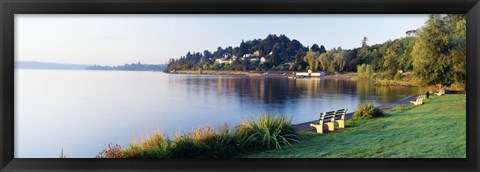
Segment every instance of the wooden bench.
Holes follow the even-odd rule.
[[[410,103],[413,103],[415,105],[422,105],[423,103],[424,95],[419,95],[418,97],[417,95],[416,101],[410,101]]]
[[[439,96],[441,96],[445,94],[445,90],[443,89],[439,90],[437,93],[433,93]]]
[[[348,109],[344,108],[346,109],[342,109],[338,110],[335,112],[334,123],[338,123],[339,128],[345,128],[345,116],[347,112]]]
[[[315,127],[317,131],[317,133],[319,133],[323,134],[324,132],[324,127],[327,126],[329,132],[330,131],[334,131],[334,125],[335,111],[332,111],[323,113],[320,114],[319,123],[311,123],[310,126]]]

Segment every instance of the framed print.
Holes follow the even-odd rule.
[[[114,171],[224,170],[237,171],[275,170],[298,171],[427,170],[478,171],[478,70],[479,12],[478,1],[365,1],[361,0],[323,1],[226,1],[194,0],[174,1],[163,0],[145,1],[56,1],[5,0],[0,2],[1,20],[1,90],[0,165],[2,171],[47,171],[51,170]]]

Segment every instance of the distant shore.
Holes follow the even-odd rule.
[[[259,77],[263,76],[263,74],[262,72],[252,71],[240,71],[222,70],[205,70],[201,71],[195,70],[178,70],[173,72],[168,72],[166,73],[173,74],[195,74],[214,75],[239,75],[255,77]]]

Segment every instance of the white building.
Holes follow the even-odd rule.
[[[290,67],[294,64],[292,62],[287,62],[283,64],[286,66]]]
[[[298,77],[321,77],[326,75],[326,73],[322,71],[318,72],[313,72],[312,70],[308,70],[308,72],[297,72],[294,74]]]
[[[254,55],[252,54],[244,54],[243,57],[248,58],[248,57],[252,57]]]
[[[219,64],[221,64],[225,63],[225,59],[223,58],[218,58],[220,59],[215,59],[215,62]]]
[[[264,58],[266,57],[261,57],[260,59],[260,63],[264,63],[269,59]]]

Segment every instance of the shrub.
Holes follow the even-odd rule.
[[[357,66],[357,70],[359,78],[366,79],[372,79],[373,77],[374,71],[372,66],[370,65],[362,64]]]
[[[205,157],[205,153],[208,152],[208,148],[200,143],[195,143],[191,135],[187,134],[182,134],[184,135],[175,135],[171,145],[171,158],[184,158]]]
[[[251,149],[268,149],[272,148],[281,149],[285,146],[290,146],[292,142],[300,142],[300,138],[296,132],[291,124],[291,120],[289,120],[284,116],[266,114],[260,117],[255,117],[250,120],[244,120],[238,128],[241,137],[244,145],[244,149],[250,150]]]
[[[403,74],[399,73],[396,73],[394,77],[395,80],[402,80],[404,78]]]
[[[157,131],[151,137],[143,138],[141,140],[139,144],[136,140],[133,144],[130,144],[128,149],[124,150],[125,154],[129,157],[140,158],[164,158],[168,157],[169,143],[170,142],[166,136]]]
[[[122,151],[123,149],[121,145],[117,144],[113,144],[109,143],[111,144],[107,144],[106,148],[105,148],[97,154],[96,158],[127,158],[127,157],[123,151]]]
[[[455,82],[449,87],[455,90],[464,90],[466,89],[465,84],[466,83],[459,82]]]
[[[384,116],[384,115],[383,111],[375,107],[373,103],[368,103],[364,104],[360,104],[358,108],[356,112],[355,110],[354,117],[355,118],[372,118],[377,117]]]
[[[241,152],[240,148],[241,142],[241,140],[238,134],[235,130],[231,131],[228,126],[229,125],[224,124],[223,126],[218,127],[218,130],[212,135],[208,137],[203,137],[198,141],[202,142],[210,147],[209,154],[208,158],[209,157],[214,158],[223,158],[232,157],[236,155]]]
[[[131,144],[126,148],[125,148],[118,144],[108,144],[106,148],[97,154],[96,158],[165,158],[169,156],[169,140],[165,136],[161,134],[157,131],[150,137],[144,138],[146,139],[141,139],[140,143],[135,140],[133,144]]]
[[[225,124],[216,131],[209,125],[206,127],[197,129],[192,132],[181,135],[175,136],[172,142],[171,151],[171,157],[176,158],[182,157],[183,158],[187,157],[204,158],[217,158],[221,157],[223,158],[232,157],[236,155],[240,152],[239,147],[240,143],[239,142],[240,140],[238,136],[235,132],[231,132],[226,124]]]

